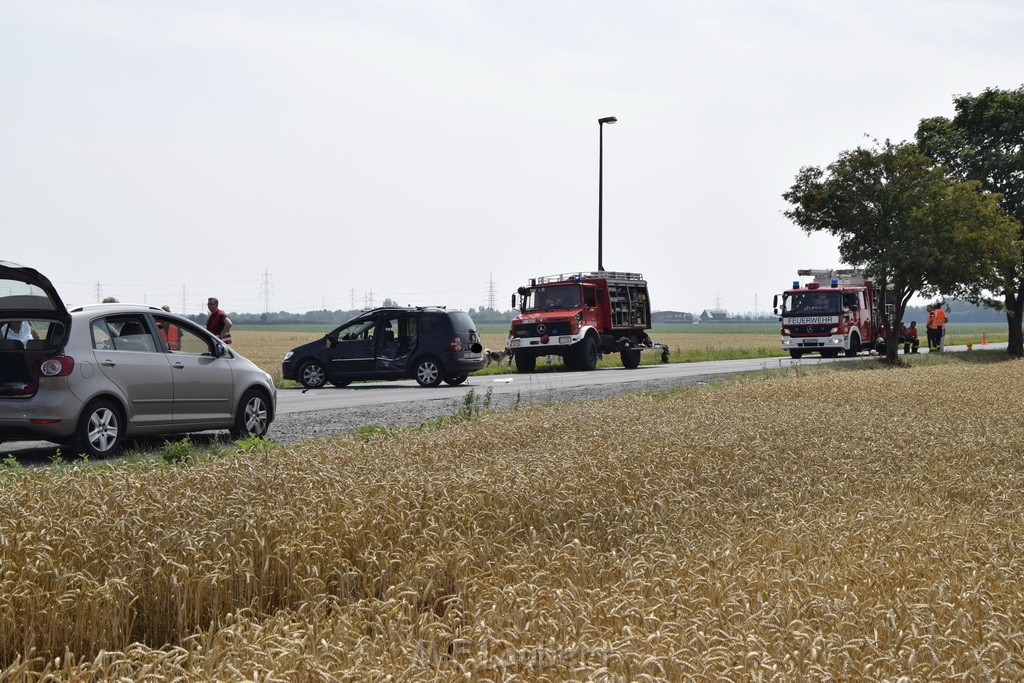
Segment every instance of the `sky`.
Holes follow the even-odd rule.
[[[953,115],[953,96],[1024,84],[1024,4],[1013,0],[750,0],[613,2],[421,0],[0,0],[0,259],[36,268],[50,277],[69,306],[108,297],[198,314],[212,295],[230,312],[345,310],[383,303],[509,308],[511,293],[534,276],[593,270],[598,266],[599,165],[603,158],[603,268],[644,274],[655,310],[765,312],[801,268],[840,267],[835,237],[806,234],[786,219],[783,196],[803,166],[827,166],[842,152],[880,140],[911,140],[921,118]]]

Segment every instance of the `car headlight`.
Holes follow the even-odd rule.
[[[287,360],[292,357],[293,353],[293,351],[288,351],[285,355],[283,360]]]

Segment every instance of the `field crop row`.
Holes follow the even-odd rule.
[[[65,468],[5,477],[0,494],[0,679],[115,680],[571,680],[886,680],[1019,679],[1024,677],[1024,577],[1019,543],[1024,536],[1024,461],[1017,414],[1004,403],[1024,387],[1024,362],[977,365],[944,358],[946,364],[767,377],[667,395],[639,395],[575,404],[537,406],[434,426],[319,441],[182,467]]]

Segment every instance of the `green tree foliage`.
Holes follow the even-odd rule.
[[[1024,244],[1024,86],[1015,90],[987,89],[977,96],[963,95],[954,98],[956,115],[951,119],[937,117],[921,120],[916,135],[920,149],[960,179],[978,181],[985,192],[998,193],[1001,207],[1016,221],[1020,238],[1017,244]],[[970,299],[1006,311],[1009,335],[1009,354],[1024,357],[1024,334],[1021,329],[1024,318],[1024,252],[1018,249],[1011,260],[994,271],[989,281],[978,291],[970,293]],[[990,293],[996,293],[1000,299],[991,298]]]
[[[1006,258],[1008,245],[1014,244],[1015,228],[999,207],[995,197],[978,192],[978,182],[957,182],[911,144],[886,142],[844,152],[824,170],[818,167],[804,167],[783,197],[793,206],[784,213],[807,233],[826,232],[840,238],[839,250],[843,262],[862,268],[894,308],[892,317],[882,316],[889,362],[896,362],[899,326],[909,299],[915,294],[955,293],[970,288],[989,277],[995,264]]]

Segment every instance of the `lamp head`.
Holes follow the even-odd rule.
[[[609,116],[607,117],[599,118],[598,121],[599,124],[613,124],[617,122],[617,118],[613,116]]]

